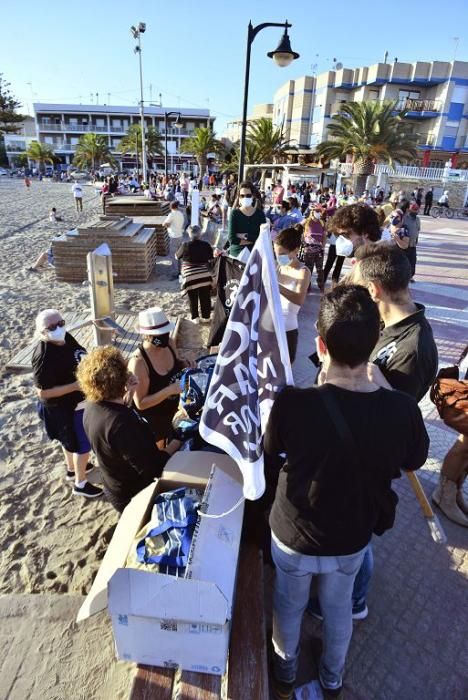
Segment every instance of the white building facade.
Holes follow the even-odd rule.
[[[80,137],[88,132],[105,135],[111,153],[123,167],[135,167],[135,156],[122,154],[118,150],[122,137],[126,135],[129,127],[134,124],[141,125],[139,107],[123,106],[34,103],[34,114],[38,140],[50,146],[65,166],[71,164]],[[145,108],[145,128],[152,126],[160,133],[164,144],[165,132],[165,113],[172,112],[181,113],[178,121],[179,127],[174,126],[178,114],[167,116],[167,138],[169,170],[174,171],[185,167],[189,171],[195,162],[192,154],[186,152],[183,142],[193,135],[196,127],[213,127],[214,118],[210,116],[209,110],[168,107],[149,107]],[[163,168],[164,157],[160,156],[154,160],[154,168]]]

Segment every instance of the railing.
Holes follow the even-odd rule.
[[[468,181],[468,170],[459,170],[447,168],[436,168],[412,166],[398,166],[392,167],[385,164],[377,164],[374,168],[374,174],[385,173],[392,177],[420,179],[449,180]]]
[[[105,126],[90,124],[78,124],[62,122],[58,124],[39,121],[38,123],[40,132],[52,131],[67,132],[80,132],[103,133],[115,133],[124,134],[128,131],[128,126],[117,126],[113,125]],[[168,135],[183,136],[193,136],[194,130],[189,131],[172,127],[168,127],[167,132]],[[156,129],[162,135],[164,135],[164,125],[156,125]]]
[[[59,124],[55,124],[42,122],[38,122],[40,132],[41,131],[49,131],[72,132],[82,132],[103,133],[110,132],[125,133],[127,129],[123,127],[111,126],[106,126],[90,124],[78,124],[62,122]]]
[[[77,146],[77,144],[73,144],[65,142],[61,142],[63,143],[50,144],[50,145],[54,151],[75,151]]]
[[[13,143],[5,143],[5,148],[6,152],[22,152],[26,151],[26,142],[15,142]]]
[[[422,99],[418,99],[406,98],[401,100],[400,100],[397,106],[397,110],[403,110],[411,112],[441,112],[441,100]]]

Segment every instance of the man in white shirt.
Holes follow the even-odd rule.
[[[175,256],[175,254],[181,244],[185,225],[185,218],[183,214],[179,209],[178,201],[173,201],[171,204],[171,211],[163,223],[163,225],[168,231],[170,242],[170,249],[169,253],[171,262],[172,270],[174,279],[178,278],[179,272],[179,262]]]
[[[83,201],[82,203],[83,193],[82,186],[77,182],[72,185],[71,191],[74,197],[76,210],[78,211],[83,211]]]

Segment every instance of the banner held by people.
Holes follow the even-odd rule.
[[[237,294],[220,347],[217,361],[201,418],[200,433],[205,440],[223,450],[236,461],[243,475],[245,499],[256,500],[263,494],[265,487],[262,439],[272,405],[276,395],[284,386],[293,383],[276,271],[270,236],[267,231],[262,230],[252,251],[240,282]]]

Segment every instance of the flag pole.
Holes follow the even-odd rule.
[[[436,514],[434,512],[429,502],[418,478],[414,472],[410,471],[405,473],[415,494],[428,525],[432,539],[438,544],[444,544],[448,541],[445,533]]]

